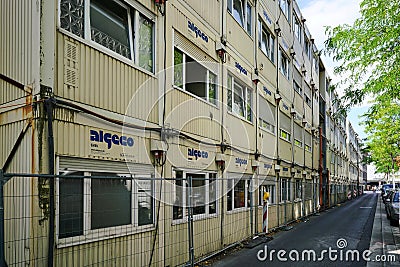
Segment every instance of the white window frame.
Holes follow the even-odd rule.
[[[250,200],[249,191],[251,186],[251,182],[250,178],[230,178],[232,179],[228,179],[228,183],[227,184],[228,188],[227,190],[227,194],[231,193],[232,194],[231,201],[231,208],[232,209],[228,210],[228,204],[227,207],[227,213],[232,212],[249,209],[250,207],[248,204]],[[245,192],[244,199],[244,206],[242,207],[236,207],[235,209],[235,188],[239,181],[242,181],[243,179],[245,187],[244,190],[244,194]],[[228,198],[227,201],[228,203]]]
[[[174,219],[172,213],[172,219],[174,224],[182,223],[187,221],[188,214],[187,207],[187,199],[183,196],[187,196],[187,192],[188,188],[186,183],[188,175],[192,174],[196,174],[205,175],[206,193],[205,194],[205,214],[199,214],[193,215],[193,219],[196,220],[219,216],[218,215],[219,211],[218,202],[219,197],[218,194],[219,192],[218,187],[217,172],[197,172],[193,170],[188,170],[176,169],[172,172],[174,172],[176,178],[176,172],[182,172],[182,187],[182,218],[178,218]],[[216,209],[215,213],[210,213],[210,173],[215,175],[214,179],[215,187],[216,205]],[[176,184],[174,186],[174,197],[176,193]],[[173,208],[172,211],[173,213]]]
[[[293,81],[293,89],[301,96],[303,95],[303,91],[299,84],[295,81]]]
[[[306,144],[305,145],[305,151],[310,152],[312,152],[312,149],[310,145]]]
[[[174,87],[178,88],[193,96],[210,104],[214,106],[218,106],[218,96],[219,98],[218,89],[218,75],[212,71],[185,51],[180,48],[174,47],[172,58],[172,62],[174,62],[174,58],[175,50],[176,50],[180,51],[183,55],[182,70],[182,86],[180,87],[181,86],[175,84],[175,79],[173,82]],[[191,63],[186,63],[186,58],[187,56],[191,57],[196,63],[200,65],[207,71],[205,79],[206,79],[206,95],[205,99],[190,92],[186,90],[186,79],[187,65]],[[215,77],[215,99],[211,100],[210,97],[210,82],[209,84],[210,73],[212,73]],[[174,63],[174,68],[173,77],[174,79],[175,71],[175,65]]]
[[[244,29],[249,36],[252,36],[253,30],[252,23],[253,23],[252,19],[253,15],[253,10],[252,6],[249,1],[245,0],[228,0],[227,5],[228,13],[230,13],[238,24]],[[234,13],[233,6],[234,8],[234,1],[239,1],[242,8],[242,14],[241,18],[244,22],[240,22],[233,13]],[[248,13],[249,9],[250,7],[250,14]],[[247,24],[250,23],[250,25]]]
[[[296,200],[300,200],[302,199],[303,191],[303,184],[301,179],[295,179],[295,189],[294,194],[295,192],[295,198]]]
[[[290,21],[290,1],[288,0],[279,0],[279,6],[282,12],[285,16],[288,21]]]
[[[293,18],[293,29],[294,35],[301,44],[302,32],[302,26],[299,18],[294,13]]]
[[[269,202],[269,204],[275,204],[276,198],[276,188],[275,184],[263,184],[259,186],[259,206],[263,206],[263,196],[265,192],[268,192],[270,196],[268,200]]]
[[[228,73],[228,80],[231,79],[231,88],[227,88],[228,92],[231,96],[231,103],[228,102],[228,110],[233,114],[241,118],[242,119],[251,123],[254,119],[253,108],[253,92],[252,88],[248,86],[243,82],[232,74]],[[241,97],[244,102],[243,104],[244,106],[243,116],[234,108],[235,106],[235,85],[241,87]],[[248,105],[250,105],[250,110],[251,114],[249,114],[248,113]],[[249,115],[252,117],[249,121]],[[250,99],[248,99],[249,97],[249,93],[250,95]]]
[[[137,175],[124,173],[110,172],[106,173],[112,173],[121,177],[130,177],[131,181],[131,223],[126,225],[115,226],[97,229],[91,229],[91,178],[78,178],[83,180],[83,234],[71,237],[59,238],[59,232],[60,228],[59,223],[59,210],[60,198],[59,200],[60,189],[59,178],[56,178],[56,243],[58,247],[64,247],[112,238],[123,236],[146,231],[150,231],[154,229],[155,211],[155,185],[154,180],[151,179],[151,175]],[[135,181],[135,177],[141,179],[148,178],[151,183],[152,207],[152,217],[153,223],[139,226],[139,215],[138,213],[139,209],[138,198],[139,186],[137,181]],[[96,173],[107,172],[96,170],[93,171],[71,170],[75,172],[83,172],[85,177],[96,176]]]
[[[289,178],[281,178],[280,185],[280,202],[290,201],[291,199],[291,183]],[[284,189],[283,184],[287,184],[286,185]],[[284,199],[284,193],[285,193],[286,199]],[[284,192],[285,190],[286,192]]]
[[[302,148],[303,146],[303,145],[302,141],[298,140],[299,139],[294,139],[294,144],[299,147]]]
[[[260,117],[259,118],[259,127],[264,130],[269,132],[274,135],[276,134],[275,131],[275,125],[274,125]]]
[[[286,140],[284,141],[290,142],[291,140],[291,134],[287,131],[281,128],[280,131],[279,135],[281,139]]]
[[[290,77],[290,60],[288,56],[287,56],[285,52],[284,53],[281,47],[279,50],[279,69],[282,75],[286,77],[289,81]],[[285,65],[287,66],[284,66]]]
[[[259,18],[259,46],[260,50],[264,53],[271,62],[274,63],[275,40],[274,36],[267,28],[264,23],[263,23],[261,18]],[[265,35],[266,39],[265,49],[263,49],[263,35]]]
[[[131,58],[126,57],[98,43],[91,38],[90,11],[90,0],[84,0],[84,10],[83,15],[84,19],[83,32],[83,37],[76,35],[68,30],[61,27],[61,0],[59,0],[58,7],[59,7],[58,18],[58,29],[62,32],[73,38],[78,39],[86,44],[119,60],[130,64],[149,74],[154,74],[156,63],[156,30],[155,15],[141,6],[141,4],[135,1],[110,0],[121,6],[127,10],[129,34],[128,32]],[[139,66],[139,16],[142,15],[153,23],[152,32],[152,69],[151,71]],[[131,13],[135,13],[132,18]],[[134,22],[132,26],[132,21]]]

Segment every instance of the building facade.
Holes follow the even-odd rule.
[[[263,230],[263,194],[269,192],[268,229],[274,229],[346,200],[348,193],[359,186],[359,142],[346,118],[337,116],[336,93],[330,89],[330,80],[296,1],[248,0],[180,0],[158,1],[114,0],[110,1],[86,0],[33,1],[1,1],[1,70],[0,137],[2,149],[0,159],[3,174],[12,174],[4,185],[5,260],[8,264],[31,263],[40,266],[50,263],[59,266],[99,264],[121,266],[174,266],[206,256]],[[19,174],[38,174],[27,178]]]

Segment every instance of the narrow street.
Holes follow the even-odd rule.
[[[378,195],[373,193],[368,193],[356,199],[321,213],[320,216],[312,216],[308,221],[295,224],[292,230],[276,233],[273,240],[250,249],[244,249],[227,256],[214,264],[213,266],[307,266],[365,266],[366,262],[362,260],[362,251],[369,249],[369,245]],[[360,261],[346,261],[346,251],[357,250],[359,254]],[[308,260],[307,253],[304,261],[301,260],[302,252],[312,250],[316,252],[316,260]],[[293,250],[299,252],[300,261],[294,261],[289,258],[289,253]],[[277,253],[279,250],[283,250],[287,253],[280,257],[287,258],[286,262],[278,260]],[[332,258],[329,257],[329,248],[332,252]],[[322,250],[327,250],[326,254],[321,254]],[[340,259],[341,250],[343,252],[342,261]],[[264,261],[265,253],[266,250],[268,256]],[[322,255],[323,260],[317,260]],[[294,251],[291,255],[296,258]],[[337,260],[330,260],[336,256]],[[257,253],[261,259],[262,260],[258,260]],[[271,253],[275,250],[274,254]]]

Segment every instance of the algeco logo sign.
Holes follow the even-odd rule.
[[[206,151],[202,151],[191,148],[188,148],[188,158],[190,159],[194,157],[195,159],[196,160],[200,158],[206,158],[204,159],[208,158],[208,152]]]
[[[103,143],[103,142],[107,144],[107,148],[110,149],[113,145],[122,146],[133,147],[134,143],[134,141],[132,137],[128,137],[123,135],[122,136],[116,135],[118,134],[105,133],[102,131],[90,130],[90,141],[96,142]]]
[[[208,43],[208,36],[203,32],[199,29],[197,27],[195,24],[188,20],[188,28],[196,34],[196,38],[200,37],[201,39],[207,43]]]

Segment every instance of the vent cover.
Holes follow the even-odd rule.
[[[78,57],[79,59],[78,52],[78,48],[76,44],[70,41],[66,40],[65,42],[64,51],[64,84],[67,89],[74,89],[78,88]]]

